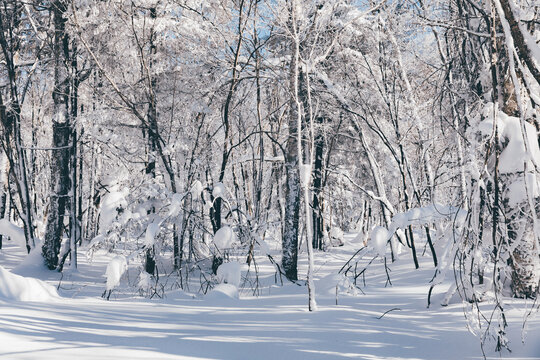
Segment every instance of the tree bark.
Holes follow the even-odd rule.
[[[45,236],[42,251],[46,266],[52,270],[58,266],[58,257],[61,245],[64,226],[64,219],[70,183],[69,160],[70,151],[69,146],[71,129],[69,109],[70,83],[66,65],[69,57],[69,50],[68,37],[65,30],[67,2],[62,0],[58,0],[52,3],[53,18],[55,31],[53,47],[54,67],[53,116],[53,136],[50,168],[51,178],[49,208]]]
[[[538,295],[540,276],[540,263],[539,250],[537,246],[537,242],[536,235],[533,229],[534,225],[531,216],[531,210],[526,202],[513,207],[509,207],[506,200],[504,205],[507,210],[507,225],[509,242],[508,247],[512,250],[509,263],[512,270],[511,275],[511,289],[513,297],[535,299]],[[536,206],[536,212],[540,212],[540,198],[534,199]]]
[[[282,243],[282,268],[288,280],[298,280],[297,268],[299,224],[300,198],[301,189],[299,168],[300,164],[299,154],[301,154],[300,143],[298,134],[301,129],[301,123],[300,104],[298,96],[299,54],[299,43],[297,35],[296,14],[296,2],[292,1],[290,5],[289,24],[292,35],[292,49],[291,60],[289,66],[289,92],[290,98],[289,103],[288,136],[286,147],[285,164],[284,163],[286,177],[285,196],[285,210],[284,227]]]
[[[324,161],[323,163],[324,147],[324,137],[322,133],[322,129],[318,128],[314,140],[314,157],[313,180],[313,214],[312,212],[313,220],[313,240],[312,238],[313,248],[321,250],[323,246],[324,232],[324,222],[323,215],[324,211],[323,192],[323,181],[322,183],[324,168],[323,170]],[[324,123],[324,119],[321,117],[317,117],[317,122],[320,126]]]
[[[521,29],[512,9],[511,0],[499,0],[501,6],[504,12],[504,16],[508,22],[510,26],[511,35],[519,56],[524,62],[538,84],[540,84],[540,69],[536,65],[526,40],[524,34]],[[534,40],[531,36],[531,39],[534,45]]]
[[[0,190],[1,194],[0,197],[0,218],[4,218],[6,213],[7,204],[8,186],[8,181],[9,171],[7,167],[8,164],[6,156],[4,152],[0,156]],[[4,236],[0,235],[0,249],[2,249],[3,237]]]

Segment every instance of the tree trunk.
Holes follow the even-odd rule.
[[[5,217],[6,213],[8,189],[8,181],[9,171],[7,167],[8,164],[6,156],[3,151],[0,156],[0,190],[1,194],[0,197],[0,219]],[[0,249],[2,249],[3,236],[0,234]]]
[[[149,159],[146,166],[146,173],[151,175],[154,179],[156,176],[156,160],[155,158],[156,152],[159,146],[159,139],[157,138],[158,130],[157,117],[156,100],[153,92],[151,89],[151,94],[148,105],[147,118],[149,126],[148,132],[149,150]],[[145,264],[144,264],[146,272],[153,275],[155,272],[155,250],[153,245],[146,249]],[[153,78],[151,86],[155,86],[155,78]],[[149,212],[154,214],[155,209],[153,207]]]
[[[53,141],[52,145],[56,149],[52,151],[50,168],[51,174],[51,193],[49,201],[49,205],[45,237],[42,249],[42,253],[47,267],[52,270],[56,268],[58,264],[58,257],[61,245],[64,226],[64,218],[69,187],[69,151],[68,147],[70,130],[69,124],[65,122],[61,123],[53,121]]]
[[[299,43],[296,31],[296,2],[292,1],[290,5],[289,25],[293,35],[292,44],[292,53],[290,65],[289,82],[289,92],[290,98],[289,102],[288,137],[286,146],[285,165],[284,163],[286,177],[285,196],[285,217],[282,244],[282,267],[286,277],[290,280],[297,280],[298,239],[299,231],[300,194],[301,190],[299,166],[300,162],[299,154],[301,154],[300,143],[298,134],[301,129],[301,123],[300,104],[298,98],[299,52]]]
[[[511,289],[513,297],[535,299],[538,295],[540,276],[540,261],[537,236],[533,230],[534,226],[531,216],[531,211],[527,204],[521,204],[510,209],[511,213],[507,221],[509,244],[509,248],[513,249],[510,255],[510,265],[512,270],[511,277]],[[536,209],[537,214],[540,210],[540,198],[535,199],[537,209]],[[504,207],[508,207],[506,203]]]
[[[219,182],[223,182],[225,176],[225,172],[230,154],[229,144],[230,138],[230,128],[231,124],[230,119],[231,105],[238,81],[239,72],[238,71],[238,65],[244,37],[243,36],[245,28],[244,21],[244,0],[239,1],[238,16],[237,39],[232,66],[232,71],[230,85],[223,108],[223,123],[224,135],[222,155],[219,177]],[[215,234],[221,227],[222,207],[222,198],[218,198],[213,201],[213,206],[210,210],[210,215],[212,220],[213,230]]]
[[[322,129],[320,128],[315,131],[317,132],[314,139],[314,157],[313,180],[313,211],[312,215],[313,219],[313,236],[312,240],[313,248],[321,250],[323,248],[324,230],[324,221],[323,216],[324,212],[323,193],[323,181],[322,183],[324,168],[323,170],[324,140]],[[317,117],[317,122],[320,126],[324,123],[324,119],[321,117]]]
[[[70,182],[69,162],[70,154],[69,144],[71,129],[69,114],[69,78],[66,65],[69,54],[68,38],[65,29],[66,18],[64,14],[67,9],[67,1],[59,0],[52,4],[55,30],[53,50],[54,62],[53,119],[53,138],[50,168],[51,174],[51,181],[49,207],[45,237],[42,249],[42,253],[47,267],[52,270],[58,266],[58,257],[61,245],[64,226],[64,218]]]

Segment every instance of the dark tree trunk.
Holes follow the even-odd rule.
[[[0,160],[0,191],[1,192],[0,199],[0,219],[4,218],[6,214],[7,203],[8,189],[8,181],[9,171],[7,167],[7,160],[5,155],[1,155]],[[0,249],[2,249],[3,237],[4,236],[0,235]]]
[[[299,233],[300,188],[300,175],[298,169],[298,159],[294,156],[287,156],[285,167],[286,180],[285,193],[285,212],[284,231],[282,245],[282,267],[286,277],[290,280],[297,280],[298,237]],[[296,146],[296,142],[291,139],[296,139],[296,135],[290,136],[287,147]]]
[[[156,163],[155,154],[159,146],[157,137],[158,131],[156,101],[153,92],[149,102],[147,116],[147,120],[150,128],[148,136],[150,152],[149,156],[149,160],[146,167],[146,173],[154,177],[156,176]],[[152,246],[146,249],[145,264],[145,271],[150,274],[155,274],[155,252],[153,244]],[[152,86],[155,86],[155,79],[152,79]],[[154,207],[150,211],[151,213],[155,212]]]
[[[238,18],[237,35],[237,39],[232,66],[232,72],[230,85],[223,108],[223,120],[224,138],[221,164],[219,178],[219,182],[223,182],[225,176],[225,172],[229,158],[230,152],[229,146],[230,136],[230,120],[231,106],[238,82],[238,78],[239,74],[238,70],[238,66],[242,44],[244,39],[243,36],[245,28],[243,23],[244,19],[244,0],[240,0],[238,9],[239,13]],[[218,198],[213,201],[213,206],[210,210],[210,214],[214,233],[218,231],[221,227],[222,207],[222,198]]]
[[[323,245],[324,231],[324,224],[323,213],[324,209],[323,196],[323,176],[324,168],[323,170],[324,161],[323,163],[324,147],[324,137],[321,129],[318,129],[314,139],[314,150],[315,154],[313,172],[313,241],[312,241],[314,249],[322,249]],[[317,120],[317,125],[322,125],[324,121],[320,116]]]
[[[161,148],[157,118],[157,101],[155,93],[155,89],[158,81],[152,73],[148,73],[149,82],[147,120],[148,125],[149,157],[145,172],[155,178],[156,174],[156,155]],[[145,264],[145,271],[150,274],[155,275],[155,248],[153,244],[152,246],[146,249]],[[149,72],[152,71],[153,65],[153,58],[156,54],[157,50],[154,40],[155,33],[153,28],[150,37]],[[150,15],[153,21],[157,16],[155,8],[150,8]],[[153,207],[150,212],[156,212]],[[159,152],[160,156],[162,153],[160,150]]]
[[[55,121],[53,124],[53,147],[56,147],[52,152],[50,169],[51,173],[51,193],[49,201],[49,205],[45,237],[42,249],[42,253],[46,264],[49,269],[55,269],[58,264],[58,257],[61,245],[64,226],[64,217],[66,209],[67,199],[69,187],[69,151],[68,147],[70,135],[70,126],[67,122],[61,123]]]
[[[299,226],[300,194],[301,196],[300,175],[299,169],[301,152],[299,141],[299,132],[301,131],[300,108],[300,103],[298,98],[299,58],[299,53],[298,34],[296,34],[296,24],[295,3],[292,1],[290,19],[289,19],[291,31],[294,38],[292,42],[292,53],[289,71],[289,88],[290,102],[289,100],[288,138],[286,146],[285,163],[284,165],[286,178],[285,193],[285,210],[284,227],[282,243],[282,268],[288,280],[298,280],[297,270]]]
[[[69,169],[70,157],[70,150],[69,146],[71,131],[70,115],[69,111],[70,83],[66,65],[69,58],[69,43],[65,28],[66,19],[64,15],[67,9],[67,1],[57,0],[52,5],[55,32],[53,48],[54,66],[53,117],[53,136],[50,169],[51,175],[49,207],[45,237],[42,249],[42,253],[47,267],[52,270],[58,267],[58,257],[61,245],[64,226],[64,219],[70,186],[70,173]]]

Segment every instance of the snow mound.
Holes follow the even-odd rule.
[[[40,244],[37,244],[37,246],[33,248],[29,254],[25,256],[23,260],[16,267],[11,270],[12,273],[25,277],[28,277],[41,279],[50,275],[51,275],[51,271],[46,267],[42,254],[42,248]]]
[[[349,278],[342,274],[330,274],[316,281],[316,287],[317,291],[321,294],[331,295],[335,295],[337,290],[338,293],[346,293],[356,295],[358,292],[356,288]]]
[[[120,283],[120,279],[127,269],[127,261],[125,256],[120,255],[116,256],[108,263],[105,275],[107,277],[106,290],[109,291],[113,289]]]
[[[142,289],[146,291],[152,287],[152,275],[145,271],[141,271],[140,275],[139,273],[138,285],[139,289]]]
[[[206,295],[206,299],[215,300],[239,299],[238,289],[236,286],[229,284],[218,284]]]
[[[226,248],[231,248],[236,238],[235,234],[231,227],[225,225],[216,232],[213,239],[214,243],[219,250],[228,249]]]
[[[19,301],[49,301],[60,297],[54,287],[40,280],[33,278],[20,276],[12,273],[0,266],[0,298]]]
[[[221,264],[217,270],[217,276],[220,283],[233,285],[239,288],[241,280],[241,264],[235,261]]]

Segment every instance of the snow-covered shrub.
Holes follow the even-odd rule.
[[[340,227],[335,226],[330,229],[330,230],[328,234],[329,241],[331,246],[343,246],[344,234]]]
[[[330,274],[322,278],[315,283],[317,292],[321,294],[327,295],[331,295],[336,296],[341,293],[352,295],[358,295],[358,290],[351,280],[348,277],[341,273],[342,274]]]
[[[217,270],[217,277],[219,282],[233,285],[238,288],[240,286],[241,278],[241,264],[235,261],[231,261],[233,262],[224,263],[219,266]]]
[[[491,264],[495,259],[496,269],[491,275],[494,279],[492,290],[518,297],[536,298],[540,279],[540,262],[538,246],[540,235],[538,227],[540,208],[540,175],[537,170],[540,165],[540,151],[534,126],[516,117],[509,116],[490,103],[485,106],[483,110],[475,119],[470,130],[470,137],[475,140],[476,157],[470,164],[471,197],[469,225],[466,240],[463,244],[462,253],[465,259],[470,249],[474,249],[473,262],[463,259],[464,264],[468,261],[473,267],[467,270],[481,275],[492,268]],[[496,126],[499,136],[497,144],[493,144],[493,130]],[[490,151],[486,159],[486,149],[497,145],[500,153]],[[482,278],[478,278],[471,286],[482,285]],[[492,254],[496,254],[496,260]]]
[[[118,255],[111,259],[107,266],[105,275],[107,280],[106,281],[106,288],[103,296],[104,298],[108,291],[107,298],[108,300],[113,289],[119,285],[122,277],[128,268],[127,260],[125,256],[121,255]]]
[[[390,237],[387,229],[381,226],[375,226],[371,232],[370,238],[371,240],[371,244],[379,256],[384,257],[386,252],[386,245]]]
[[[231,227],[227,225],[225,225],[218,230],[214,235],[213,240],[214,245],[221,251],[223,251],[232,247],[236,239],[236,235]]]

